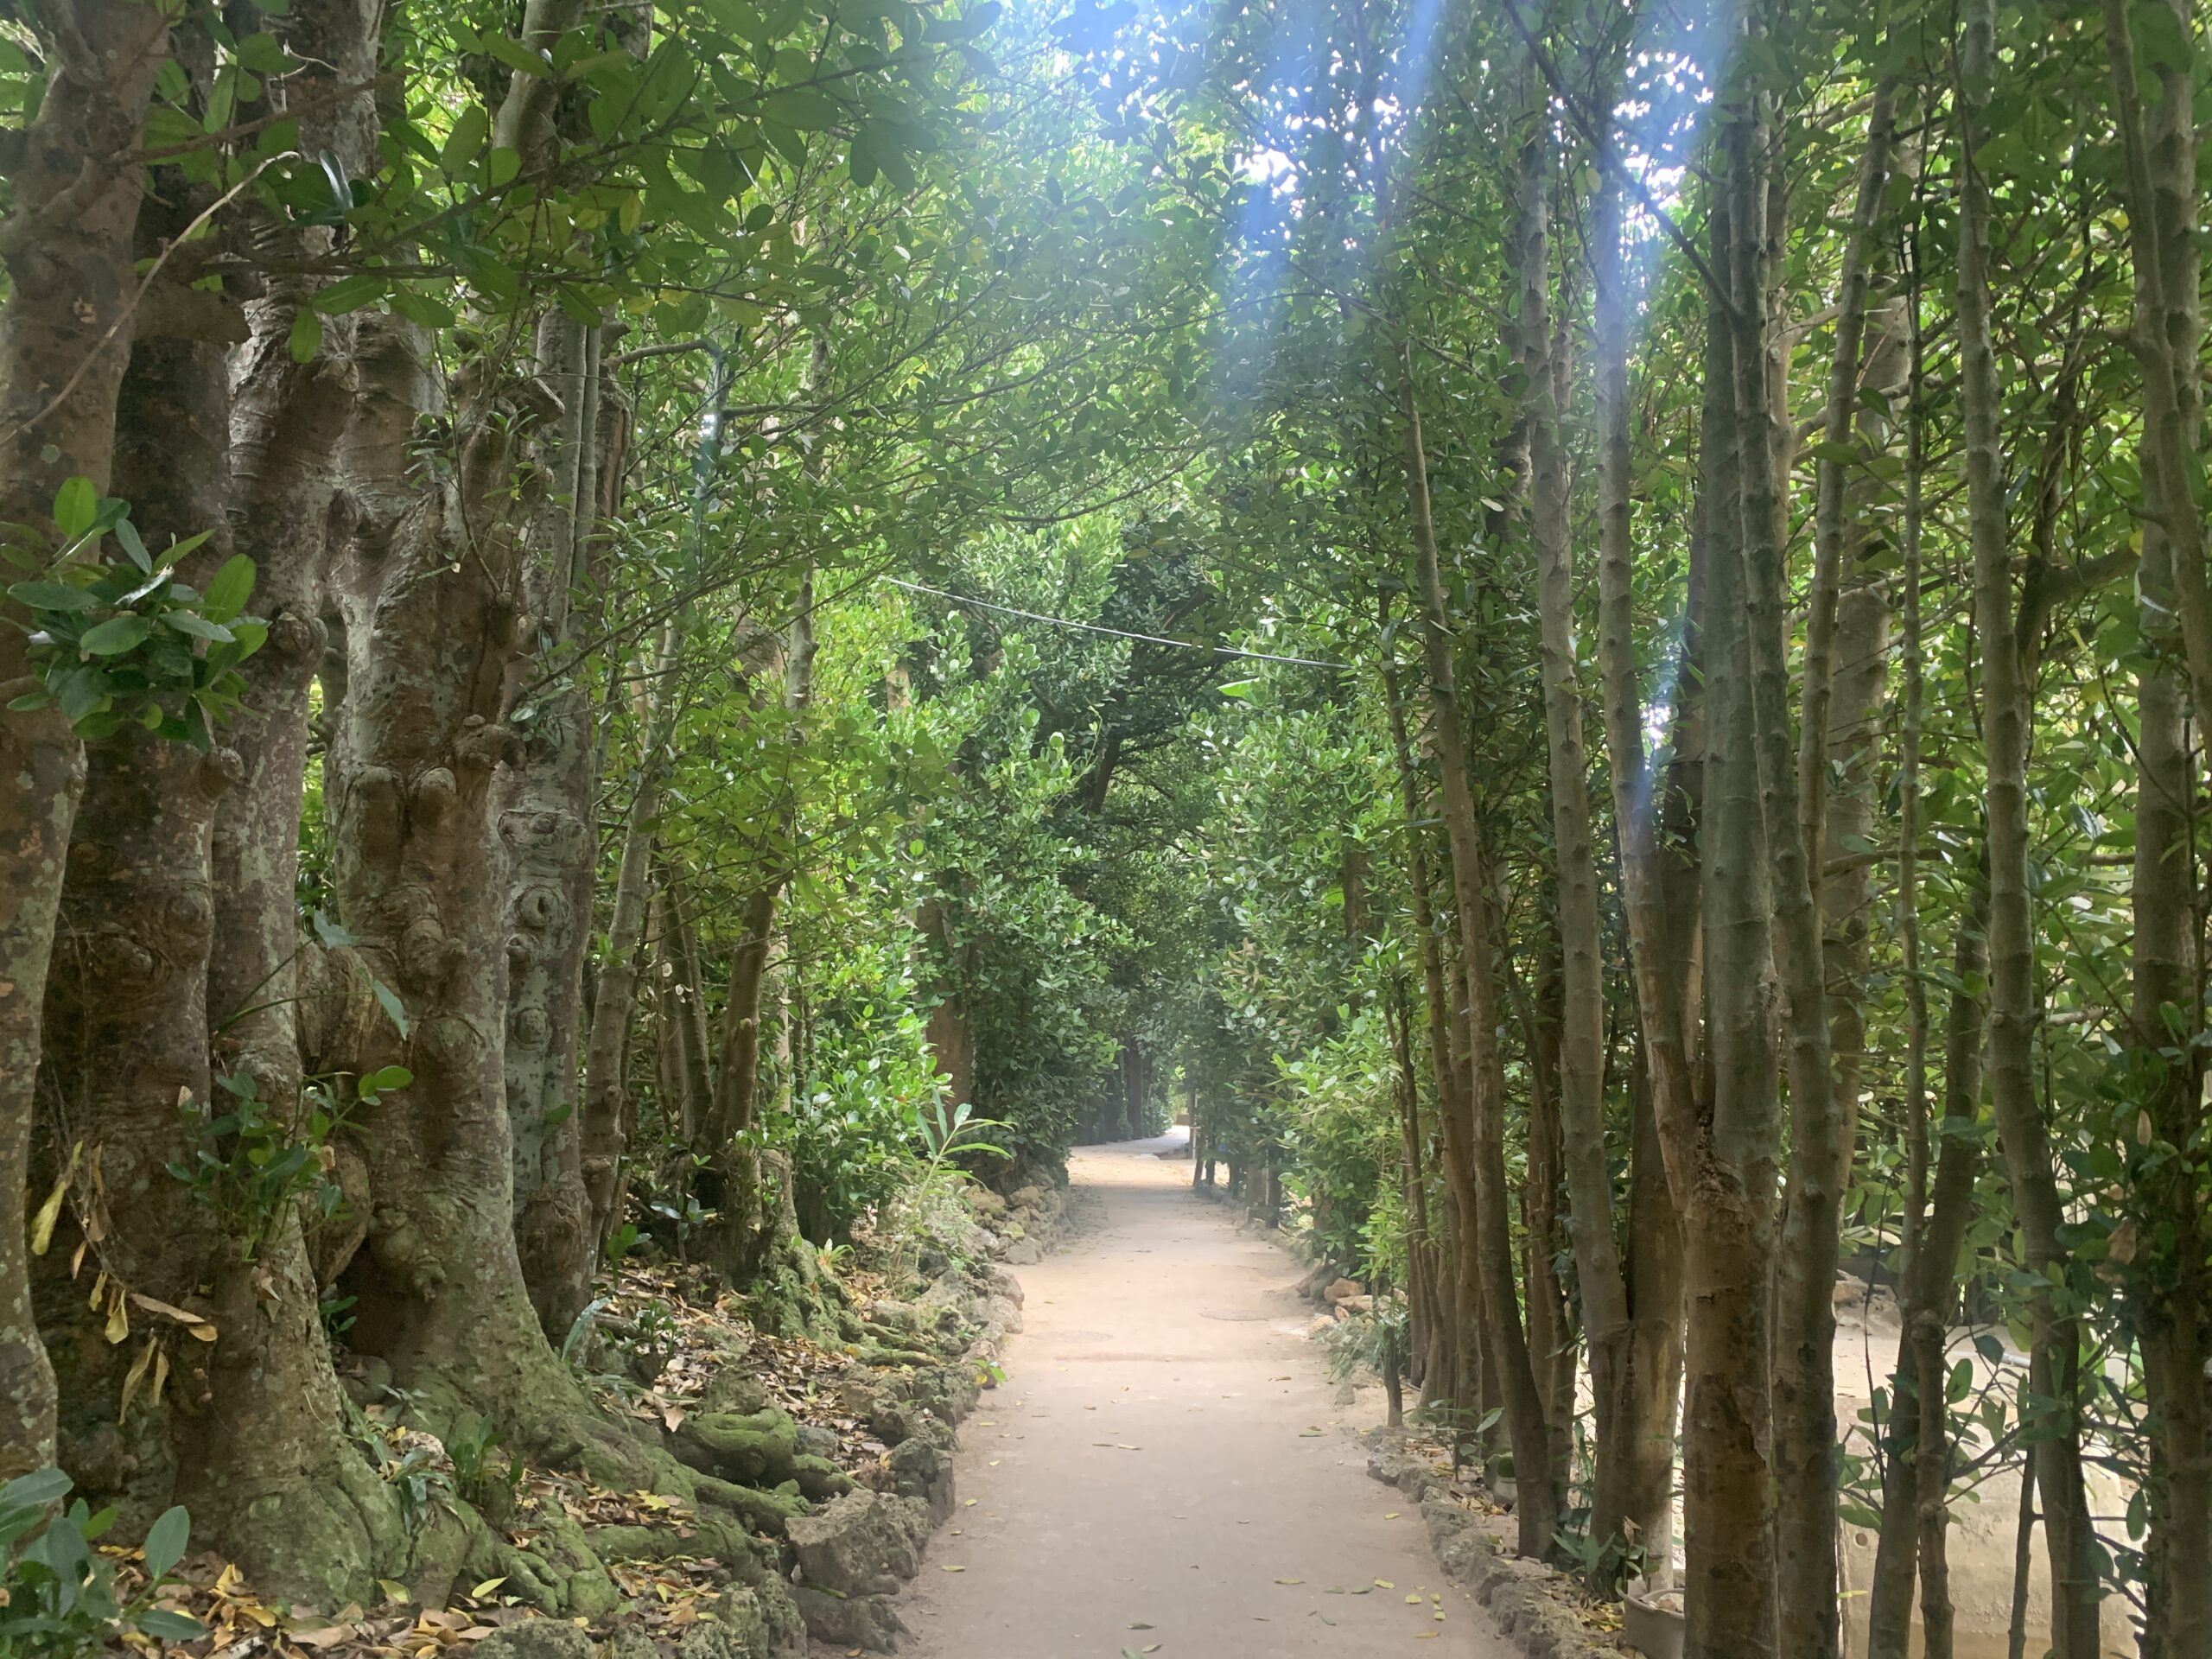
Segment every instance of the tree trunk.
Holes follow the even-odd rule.
[[[1516,969],[1509,949],[1502,963],[1522,1031],[1529,1066],[1524,1144],[1525,1173],[1520,1192],[1522,1227],[1522,1299],[1533,1369],[1548,1427],[1550,1466],[1563,1472],[1572,1468],[1572,1433],[1580,1357],[1567,1290],[1554,1264],[1563,1244],[1563,1154],[1559,1113],[1562,983],[1548,938],[1538,966],[1539,988],[1533,1001]],[[1505,922],[1494,908],[1493,931],[1503,937]]]
[[[226,739],[241,759],[242,776],[218,803],[210,855],[216,945],[207,963],[207,1003],[217,1067],[251,1077],[257,1095],[296,1133],[303,1117],[297,865],[312,691],[328,641],[323,617],[342,503],[335,460],[353,407],[352,324],[326,318],[319,350],[303,364],[290,351],[291,328],[321,279],[273,274],[248,314],[252,336],[232,367],[229,441],[232,544],[257,563],[252,610],[269,622],[268,643],[243,668],[247,690]],[[346,1425],[318,1305],[324,1282],[345,1263],[317,1259],[296,1212],[262,1243],[253,1268],[239,1264],[216,1283],[208,1411],[180,1440],[179,1496],[193,1514],[196,1535],[239,1563],[254,1582],[334,1606],[374,1597],[374,1577],[393,1575],[407,1550],[395,1491],[370,1468]],[[386,10],[373,0],[308,0],[267,24],[306,68],[274,84],[298,111],[302,149],[335,154],[355,178],[370,170],[378,124],[372,92],[323,102],[337,86],[359,86],[373,77]],[[330,232],[302,232],[304,252],[324,251]]]
[[[594,979],[582,1096],[581,1169],[588,1206],[587,1235],[594,1255],[619,1224],[618,1202],[629,1118],[627,1077],[628,1040],[636,1006],[639,956],[650,899],[653,845],[668,756],[682,700],[679,676],[683,632],[679,619],[671,619],[661,627],[648,686],[639,710],[640,741],[638,779],[626,821],[608,924],[607,948]]]
[[[1577,673],[1573,608],[1573,563],[1567,466],[1553,389],[1554,366],[1531,348],[1548,346],[1548,253],[1541,203],[1549,172],[1547,122],[1540,119],[1524,148],[1522,192],[1540,211],[1524,206],[1518,323],[1524,359],[1522,416],[1531,434],[1531,526],[1536,555],[1541,665],[1555,865],[1560,969],[1558,1106],[1572,1247],[1588,1352],[1594,1411],[1595,1467],[1590,1524],[1592,1540],[1608,1544],[1622,1535],[1628,1513],[1620,1465],[1625,1441],[1615,1414],[1621,1408],[1630,1320],[1626,1283],[1618,1253],[1604,1110],[1605,994],[1595,849],[1589,803],[1583,702]],[[1610,1589],[1620,1558],[1615,1550],[1599,1563],[1601,1588]]]
[[[1519,1547],[1523,1554],[1543,1558],[1554,1552],[1560,1507],[1557,1473],[1551,1465],[1548,1428],[1519,1310],[1510,1236],[1503,1137],[1504,1075],[1497,1039],[1497,966],[1486,892],[1488,874],[1469,781],[1418,410],[1408,359],[1405,371],[1408,457],[1432,707],[1431,738],[1441,778],[1442,810],[1452,852],[1454,902],[1469,995],[1467,1022],[1471,1111],[1466,1153],[1471,1173],[1462,1204],[1482,1306],[1484,1345],[1496,1366],[1515,1467]]]
[[[718,1183],[722,1220],[712,1232],[714,1260],[733,1281],[741,1282],[758,1268],[760,1253],[774,1241],[761,1230],[753,1159],[743,1139],[757,1122],[763,999],[779,899],[792,875],[791,842],[797,823],[798,800],[789,767],[802,751],[804,717],[811,705],[815,642],[812,621],[811,573],[802,581],[794,622],[777,649],[784,680],[781,699],[786,770],[782,804],[766,855],[766,863],[741,906],[740,938],[733,952],[729,988],[722,1012],[715,1090],[706,1132],[705,1153]],[[756,708],[772,706],[756,696]]]
[[[0,232],[0,255],[10,278],[0,327],[0,521],[47,532],[57,490],[72,477],[85,476],[105,495],[111,482],[117,400],[130,349],[135,232],[143,188],[143,168],[120,160],[139,150],[149,99],[165,53],[170,8],[123,0],[68,0],[40,12],[49,77],[10,177],[10,213]],[[0,1479],[51,1463],[55,1433],[54,1377],[31,1309],[24,1198],[48,969],[71,832],[85,779],[85,752],[67,717],[54,707],[0,714],[0,774],[11,781],[0,808]],[[9,701],[35,689],[20,607],[5,601],[7,624],[0,628],[0,683]],[[53,554],[43,543],[26,550],[42,563]]]
[[[116,1497],[126,1529],[143,1527],[171,1500],[176,1471],[167,1413],[148,1403],[134,1414],[123,1410],[122,1387],[149,1342],[169,1347],[186,1366],[168,1402],[194,1417],[211,1403],[200,1344],[164,1342],[175,1332],[156,1331],[120,1347],[101,1330],[131,1292],[184,1304],[232,1270],[238,1247],[168,1166],[196,1161],[199,1143],[182,1112],[221,1113],[211,1077],[206,994],[216,912],[210,876],[215,805],[238,772],[237,756],[224,748],[205,753],[133,726],[86,747],[87,778],[70,846],[58,937],[48,980],[41,1095],[54,1160],[99,1172],[77,1192],[81,1256],[67,1238],[39,1265],[39,1316],[60,1386],[59,1459],[83,1475],[90,1498]],[[227,485],[227,384],[220,342],[148,336],[136,341],[118,394],[112,488],[134,505],[134,521],[151,550],[213,527],[219,534],[185,561],[181,577],[201,588],[230,552],[222,530]],[[149,257],[204,203],[183,180],[158,175],[140,216],[139,247]],[[87,1263],[99,1275],[89,1308],[79,1278]]]
[[[2016,645],[2000,423],[2000,392],[1991,323],[1989,189],[1973,162],[1997,67],[1993,0],[1967,0],[1960,59],[1961,204],[1958,258],[1960,368],[1976,627],[1982,660],[1991,918],[1990,1092],[2030,1268],[2039,1278],[2068,1260],[2058,1237],[2063,1210],[2034,1075],[2036,1011],[2025,770],[2030,744],[2031,698]],[[2079,1338],[2075,1325],[2045,1294],[2033,1297],[2033,1387],[2052,1402],[2036,1455],[2054,1594],[2051,1646],[2056,1659],[2092,1659],[2098,1650],[2098,1584],[2081,1456],[2082,1424],[2075,1386]]]
[[[655,945],[657,959],[656,1005],[664,1051],[664,1089],[676,1106],[674,1126],[687,1146],[697,1143],[710,1111],[714,1075],[707,1034],[704,982],[686,884],[677,870],[664,866],[664,880],[655,900],[658,913]]]
[[[507,867],[495,814],[495,772],[513,748],[505,709],[510,659],[517,650],[521,549],[505,507],[518,422],[482,401],[458,413],[455,466],[429,490],[409,487],[410,442],[429,394],[420,338],[410,325],[373,316],[360,326],[364,415],[348,453],[363,518],[342,588],[349,655],[346,691],[327,770],[336,898],[364,961],[404,1006],[406,1029],[387,1020],[356,1063],[362,1071],[402,1063],[413,1078],[363,1118],[373,1200],[365,1248],[342,1282],[357,1298],[353,1345],[387,1360],[431,1426],[449,1427],[466,1412],[494,1421],[509,1446],[542,1460],[635,1469],[640,1448],[597,1418],[546,1339],[523,1276],[513,1226],[513,1155],[505,1088]],[[474,531],[465,549],[454,541],[463,524]]]
[[[1886,1526],[1880,1539],[1869,1601],[1870,1659],[1904,1659],[1916,1558],[1939,1566],[1922,1588],[1928,1659],[1940,1659],[1936,1644],[1949,1611],[1941,1569],[1949,1484],[1950,1442],[1944,1351],[1957,1299],[1956,1265],[1974,1213],[1974,1184],[1983,1157],[1977,1125],[1982,1078],[1983,1004],[1963,988],[1983,980],[1986,967],[1987,888],[1978,883],[1969,912],[1960,918],[1951,966],[1955,982],[1947,1015],[1942,1110],[1933,1163],[1912,1182],[1906,1215],[1906,1246],[1899,1281],[1901,1332],[1886,1447],[1890,1461],[1883,1514],[1901,1522],[1894,1538]],[[1925,1147],[1926,1096],[1909,1084],[1904,1110],[1920,1115],[1921,1127],[1907,1135]]]
[[[2145,504],[2137,582],[2145,639],[2178,636],[2198,727],[2212,712],[2212,591],[2206,585],[2201,496],[2203,459],[2201,263],[2194,74],[2186,56],[2152,66],[2156,98],[2146,108],[2138,80],[2136,45],[2126,6],[2107,0],[2103,12],[2124,152],[2135,293],[2132,342],[2144,373],[2142,466]],[[2157,1659],[2203,1659],[2212,1653],[2212,1268],[2208,1268],[2206,1197],[2185,1160],[2173,1160],[2144,1180],[2139,1198],[2143,1236],[2159,1239],[2157,1261],[2134,1268],[2126,1287],[2136,1306],[2152,1446],[2148,1558],[2152,1564],[2144,1649]],[[2201,920],[2193,829],[2201,776],[2172,671],[2155,659],[2139,671],[2132,1040],[2151,1060],[2147,1108],[2153,1140],[2165,1148],[2196,1146],[2202,1134],[2201,1018],[2193,1013],[2175,1030],[2166,1009],[2202,1009],[2202,968],[2194,950]],[[2193,7],[2157,0],[2187,42],[2196,30]]]
[[[1759,94],[1732,91],[1724,134],[1724,176],[1713,208],[1713,263],[1730,285],[1708,308],[1704,444],[1709,573],[1703,639],[1708,653],[1702,898],[1712,1103],[1692,1150],[1690,1200],[1685,1205],[1688,1400],[1683,1427],[1684,1517],[1688,1537],[1687,1652],[1694,1659],[1726,1659],[1777,1650],[1770,1380],[1770,1305],[1779,1128],[1777,1065],[1769,996],[1772,901],[1754,688],[1751,575],[1772,583],[1774,480],[1764,372],[1764,148]]]
[[[1777,955],[1789,1030],[1791,1154],[1777,1274],[1774,1382],[1780,1639],[1785,1649],[1811,1659],[1834,1659],[1840,1649],[1836,1526],[1834,1294],[1843,1199],[1853,1149],[1861,1027],[1859,985],[1866,968],[1863,865],[1829,910],[1857,938],[1824,951],[1821,881],[1814,862],[1867,823],[1864,722],[1882,687],[1886,609],[1878,588],[1861,582],[1843,601],[1844,558],[1856,541],[1842,450],[1852,444],[1868,366],[1862,351],[1878,221],[1891,170],[1895,86],[1886,79],[1875,88],[1842,271],[1818,482],[1800,739],[1792,754],[1787,710],[1786,548],[1777,521],[1756,555],[1751,551],[1754,681],[1761,734],[1762,785],[1775,863]],[[1858,793],[1829,833],[1826,785],[1837,760],[1858,766]],[[1839,606],[1847,606],[1840,666],[1837,661]],[[1761,465],[1755,474],[1779,483],[1779,475]]]
[[[1392,626],[1385,612],[1382,618],[1385,652],[1384,691],[1402,793],[1407,844],[1407,863],[1415,931],[1419,934],[1429,1071],[1446,1148],[1445,1162],[1454,1202],[1459,1190],[1451,1170],[1450,1147],[1455,1116],[1465,1111],[1459,1101],[1460,1073],[1454,1054],[1452,1007],[1432,895],[1421,788],[1407,723],[1402,690],[1391,642]],[[1423,1404],[1460,1400],[1460,1390],[1471,1385],[1457,1361],[1462,1351],[1455,1298],[1450,1294],[1459,1280],[1448,1268],[1459,1259],[1439,1236],[1433,1259],[1436,1344],[1423,1367]]]
[[[505,772],[498,818],[510,866],[508,958],[511,988],[505,1050],[505,1085],[514,1149],[515,1231],[532,1303],[549,1339],[562,1342],[588,1301],[596,1251],[583,1179],[577,1079],[585,959],[591,930],[598,845],[594,817],[600,774],[590,695],[573,655],[572,592],[595,593],[601,574],[592,568],[599,494],[599,332],[557,311],[539,325],[538,376],[560,402],[559,416],[538,434],[537,461],[551,485],[531,522],[526,594],[537,622],[537,652],[524,661],[553,680],[537,705],[518,710],[518,758]]]
[[[1630,1362],[1616,1374],[1619,1399],[1611,1411],[1621,1478],[1617,1486],[1620,1529],[1643,1546],[1647,1576],[1671,1577],[1674,1446],[1682,1367],[1682,1206],[1690,1195],[1688,1169],[1699,1109],[1691,1054],[1695,1001],[1682,991],[1694,969],[1695,859],[1661,852],[1662,808],[1643,741],[1643,708],[1633,632],[1632,460],[1627,376],[1630,321],[1619,188],[1610,185],[1600,192],[1595,232],[1595,372],[1599,433],[1599,654],[1615,817],[1637,1008],[1628,1287],[1632,1321]],[[1692,586],[1675,702],[1675,771],[1687,784],[1700,776],[1699,588],[1706,563],[1700,539],[1693,543]],[[1673,814],[1694,824],[1694,798],[1678,787],[1669,793]],[[1677,846],[1694,845],[1692,833],[1677,835]]]

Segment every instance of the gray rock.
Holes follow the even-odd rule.
[[[970,1207],[977,1216],[988,1220],[1005,1215],[1007,1208],[1007,1200],[995,1192],[980,1185],[971,1185],[964,1190]]]
[[[881,1595],[837,1597],[800,1585],[793,1590],[808,1631],[818,1640],[845,1649],[857,1648],[874,1653],[892,1654],[898,1652],[901,1638],[910,1632],[890,1602]]]
[[[693,1408],[694,1412],[749,1415],[767,1408],[770,1402],[767,1390],[760,1379],[736,1363],[726,1363],[713,1375]]]
[[[836,1498],[817,1516],[796,1517],[787,1524],[787,1534],[797,1554],[804,1586],[849,1598],[889,1592],[919,1569],[921,1547],[931,1529],[929,1506],[925,1501],[860,1489]]]
[[[502,1627],[471,1646],[471,1655],[485,1655],[486,1659],[596,1659],[596,1645],[583,1629],[562,1618],[532,1618]]]
[[[906,1440],[891,1450],[886,1460],[893,1479],[893,1489],[899,1497],[921,1500],[926,1504],[932,1527],[942,1525],[953,1513],[956,1504],[956,1487],[953,1459],[948,1452],[924,1439]]]
[[[795,1439],[801,1452],[821,1458],[834,1459],[840,1445],[834,1431],[818,1425],[802,1423],[795,1428]]]
[[[1007,1248],[1004,1259],[1011,1266],[1033,1266],[1043,1261],[1043,1249],[1034,1239],[1025,1237],[1017,1240]]]

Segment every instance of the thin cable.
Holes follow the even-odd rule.
[[[1036,613],[885,575],[879,580],[901,589],[935,596],[957,603],[1036,622],[1135,641],[1184,649],[1203,651],[1224,657],[1327,669],[1339,672],[1350,671],[1346,664],[1242,650],[1160,636],[1128,632],[1076,620]]]

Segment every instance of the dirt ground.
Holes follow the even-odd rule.
[[[922,1659],[1088,1659],[1157,1652],[1166,1659],[1272,1659],[1289,1654],[1504,1659],[1512,1651],[1479,1609],[1441,1579],[1414,1506],[1365,1478],[1357,1432],[1370,1426],[1367,1404],[1338,1408],[1318,1348],[1301,1335],[1310,1312],[1294,1296],[1300,1265],[1190,1192],[1188,1160],[1156,1154],[1181,1142],[1174,1138],[1078,1149],[1071,1166],[1080,1236],[1040,1264],[1023,1268],[1026,1329],[1005,1355],[1006,1379],[962,1429],[958,1509],[899,1605]]]

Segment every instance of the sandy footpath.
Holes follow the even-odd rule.
[[[961,1508],[934,1539],[921,1573],[899,1603],[923,1659],[1114,1659],[1126,1651],[1171,1659],[1271,1659],[1282,1655],[1503,1659],[1512,1651],[1479,1609],[1441,1579],[1414,1507],[1365,1478],[1354,1411],[1334,1408],[1319,1351],[1300,1335],[1309,1313],[1294,1297],[1299,1264],[1190,1192],[1188,1160],[1155,1156],[1171,1141],[1077,1149],[1071,1165],[1079,1236],[1041,1264],[1023,1268],[1026,1330],[1006,1351],[1007,1379],[963,1425],[957,1470]]]

